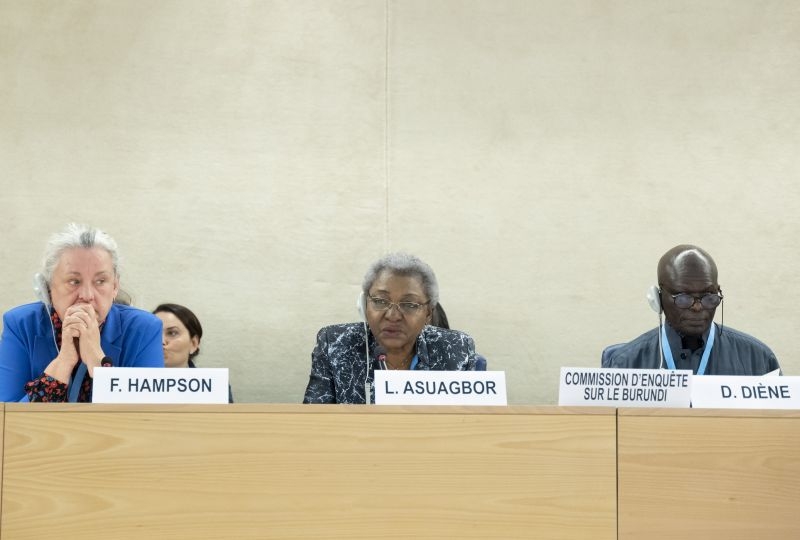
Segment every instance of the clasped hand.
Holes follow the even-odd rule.
[[[100,344],[100,330],[96,312],[90,304],[80,303],[71,306],[66,310],[62,324],[62,333],[61,348],[58,355],[45,371],[45,373],[63,382],[68,383],[73,369],[79,360],[83,361],[87,367],[89,375],[93,377],[93,368],[100,365],[104,354]]]

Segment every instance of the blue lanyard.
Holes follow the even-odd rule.
[[[79,392],[87,372],[86,364],[81,361],[80,360],[80,364],[75,375],[69,385],[68,402],[78,402]]]
[[[697,373],[697,375],[703,375],[706,369],[715,338],[715,326],[712,321],[708,340],[705,347]],[[676,368],[667,337],[664,324],[661,328],[662,342],[662,347],[668,369],[675,370]]]
[[[415,354],[410,365],[409,370],[415,370],[416,367],[418,363],[419,359],[417,354]]]

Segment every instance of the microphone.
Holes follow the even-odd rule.
[[[386,359],[386,352],[384,346],[378,345],[374,351],[374,358],[378,365],[381,370],[388,370]]]

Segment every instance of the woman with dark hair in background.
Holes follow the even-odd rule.
[[[448,319],[445,311],[440,303],[437,303],[433,311],[430,325],[448,329],[450,328]],[[485,371],[487,368],[487,362],[486,358],[476,352],[475,355],[475,361],[473,370],[478,371]]]
[[[163,336],[162,341],[165,367],[172,368],[195,368],[194,358],[200,353],[200,344],[203,333],[202,325],[196,315],[188,308],[179,304],[166,303],[158,305],[153,312],[163,323]],[[229,384],[229,402],[233,403],[232,391]]]
[[[449,322],[446,313],[441,304],[442,303],[437,303],[434,309],[432,314],[431,325],[434,326],[447,329],[450,329]]]
[[[199,353],[199,347],[203,332],[200,322],[194,313],[186,307],[176,304],[166,303],[158,306],[153,312],[163,323],[163,346],[165,367],[176,368],[196,367],[193,360]]]

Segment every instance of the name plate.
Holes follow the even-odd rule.
[[[142,368],[98,367],[94,369],[92,403],[117,403],[186,404],[209,403],[228,403],[228,386],[229,374],[227,368]]]
[[[559,406],[657,407],[686,408],[690,406],[692,379],[692,370],[615,369],[603,368],[582,368],[562,367],[560,374]]]
[[[375,374],[375,403],[379,405],[472,405],[505,406],[507,402],[505,371],[441,371],[377,370]]]
[[[692,407],[697,408],[733,408],[756,409],[800,409],[800,377],[795,376],[773,377],[751,376],[695,376],[692,382]]]

